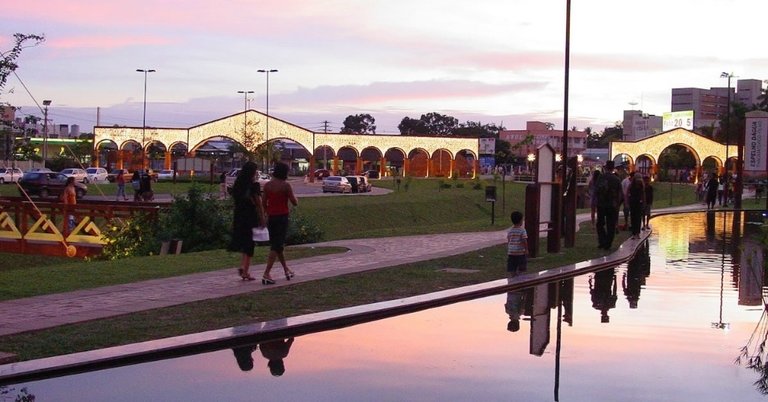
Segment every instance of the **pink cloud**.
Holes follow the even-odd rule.
[[[142,45],[167,45],[175,42],[165,37],[148,36],[72,36],[70,37],[61,37],[47,41],[47,45],[57,49],[87,48],[108,49],[113,49],[131,46]]]
[[[545,87],[547,83],[539,82],[511,83],[492,84],[480,82],[459,80],[432,80],[430,81],[400,82],[377,82],[367,85],[357,85],[323,86],[310,89],[302,88],[292,94],[274,95],[277,103],[280,97],[285,97],[284,102],[295,105],[299,104],[303,106],[337,104],[337,105],[394,104],[411,101],[424,100],[439,100],[465,98],[483,98],[513,92],[524,92],[540,90]]]

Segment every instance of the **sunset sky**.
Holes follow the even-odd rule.
[[[347,115],[367,112],[375,118],[380,133],[393,133],[404,116],[418,118],[422,113],[439,112],[459,119],[501,124],[510,129],[523,129],[526,120],[541,120],[563,127],[565,17],[566,1],[479,0],[474,2],[451,0],[357,0],[186,0],[126,1],[104,0],[32,0],[4,2],[0,16],[0,51],[10,50],[14,32],[46,34],[45,44],[24,50],[19,60],[18,78],[11,76],[0,99],[22,108],[20,114],[41,115],[34,103],[52,99],[49,115],[54,124],[80,124],[82,132],[91,132],[100,106],[100,125],[141,126],[144,76],[135,69],[156,69],[147,79],[147,126],[188,127],[244,110],[244,96],[238,90],[253,90],[250,109],[266,110],[266,77],[256,69],[279,69],[269,77],[269,114],[309,129],[320,131],[327,120],[331,131],[338,131]],[[671,87],[726,87],[723,70],[745,79],[768,79],[768,57],[764,42],[768,0],[730,0],[621,1],[572,0],[569,126],[600,130],[621,120],[624,109],[639,109],[658,116],[670,109]]]

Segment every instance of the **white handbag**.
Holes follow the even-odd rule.
[[[255,228],[252,228],[252,240],[256,242],[268,242],[269,240],[269,233],[266,227],[261,228],[257,227],[253,227]]]

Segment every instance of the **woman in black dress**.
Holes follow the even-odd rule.
[[[249,274],[251,256],[253,256],[255,244],[253,240],[252,229],[256,227],[263,227],[266,221],[262,207],[260,186],[256,180],[257,166],[252,162],[247,162],[239,172],[232,189],[232,194],[234,202],[233,225],[232,239],[228,250],[242,253],[241,266],[238,271],[241,278],[248,281],[256,279]]]

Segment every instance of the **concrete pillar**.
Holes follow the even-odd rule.
[[[338,156],[334,156],[332,162],[332,175],[338,175],[339,171],[339,158]]]
[[[172,163],[172,156],[170,151],[167,151],[165,152],[164,169],[168,170],[171,169]]]
[[[403,162],[403,170],[401,175],[402,177],[406,177],[409,172],[410,168],[410,159],[406,158],[405,158]]]
[[[309,177],[309,182],[314,184],[315,180],[315,163],[316,163],[314,155],[311,155],[309,161],[309,167],[308,171]]]
[[[449,171],[448,178],[453,178],[454,176],[455,162],[455,158],[451,158],[453,159],[450,159],[449,167]]]
[[[380,160],[379,171],[379,175],[382,179],[385,175],[385,171],[386,173],[385,167],[387,162],[385,157],[381,157]]]

